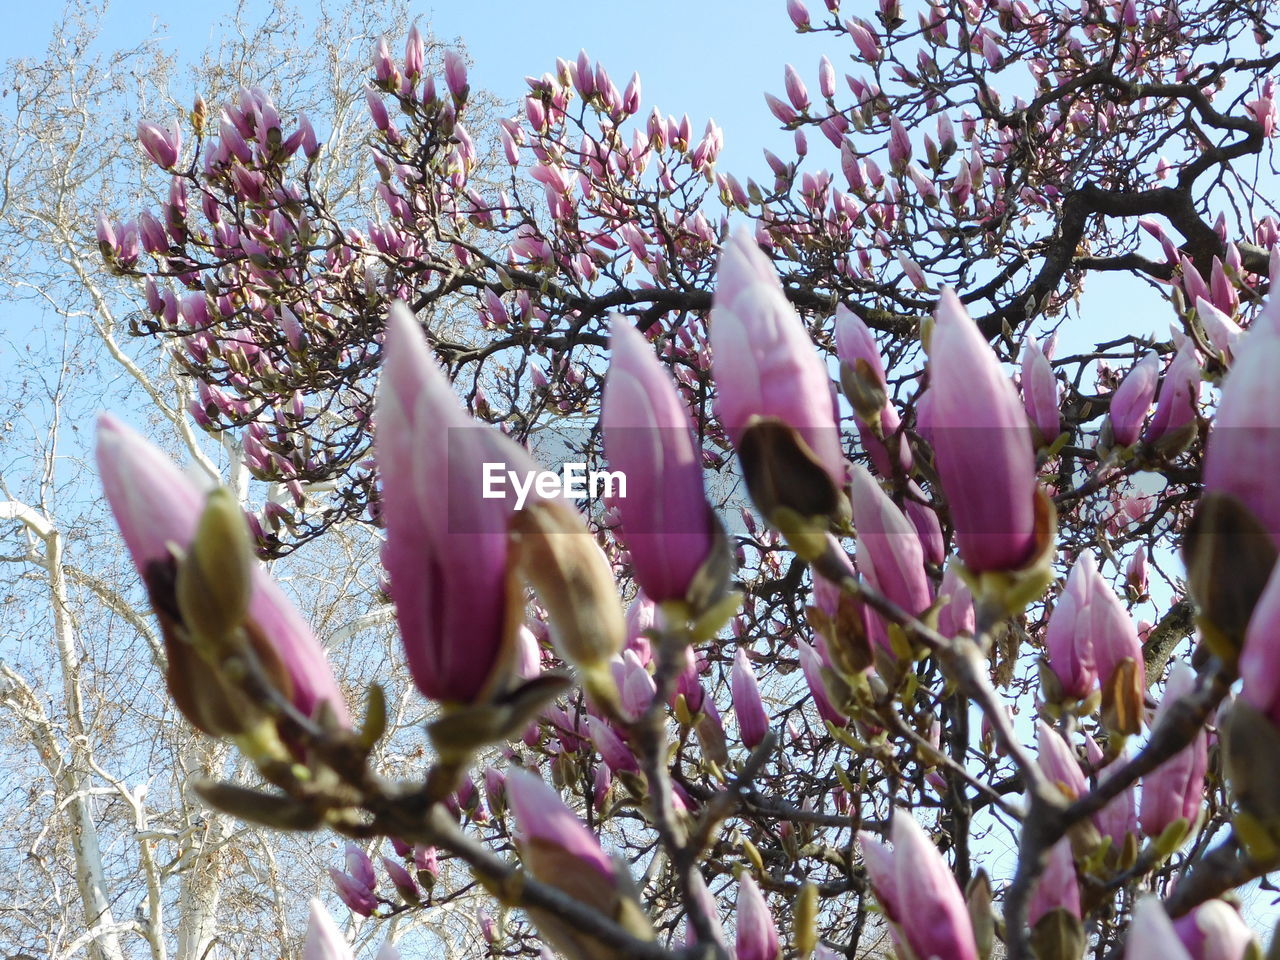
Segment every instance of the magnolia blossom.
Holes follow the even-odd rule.
[[[899,809],[894,812],[891,831],[892,851],[866,831],[859,831],[858,838],[869,879],[889,921],[896,942],[904,942],[917,957],[935,957],[941,960],[976,960],[977,952],[972,925],[965,901],[952,873],[928,836],[910,813]]]
[[[172,544],[185,551],[191,547],[206,499],[195,483],[158,449],[108,413],[99,418],[96,457],[103,488],[135,566],[146,585],[156,610],[171,611],[175,608]],[[283,693],[304,716],[314,716],[323,702],[339,723],[347,723],[347,709],[322,648],[305,621],[260,564],[253,563],[245,623],[251,641],[265,643],[258,656],[278,662],[284,673],[275,678]],[[185,640],[165,630],[165,642],[169,654],[168,677],[172,694],[194,724],[203,725],[201,711],[195,707],[209,686],[200,676],[204,668],[196,666]]]
[[[382,512],[388,532],[383,555],[409,669],[418,688],[431,699],[468,703],[484,697],[505,679],[507,638],[516,625],[507,604],[510,498],[485,498],[484,464],[495,462],[529,475],[537,469],[523,449],[501,434],[472,420],[465,412],[407,308],[399,303],[391,309],[384,348],[386,356],[377,395],[375,450],[382,486]]]
[[[1036,550],[1035,464],[1025,412],[1010,380],[1004,374],[990,348],[952,290],[946,289],[942,294],[929,347],[929,388],[922,401],[918,419],[933,449],[953,521],[958,549],[967,567],[975,571],[1019,569],[1031,561]]]
[[[647,595],[656,602],[685,599],[693,580],[715,547],[715,520],[704,496],[700,457],[694,447],[688,410],[648,343],[629,322],[620,318],[612,324],[612,358],[604,391],[601,419],[609,467],[624,474],[627,494],[617,500],[625,543],[630,553],[636,580]]]
[[[738,229],[727,240],[720,261],[710,323],[714,373],[718,391],[717,414],[736,445],[741,443],[743,435],[757,418],[775,418],[796,431],[838,488],[844,485],[845,463],[834,415],[830,379],[799,316],[788,303],[773,265],[746,231]]]

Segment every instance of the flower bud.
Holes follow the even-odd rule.
[[[1209,900],[1173,921],[1173,929],[1193,960],[1242,960],[1251,946],[1255,944],[1254,935],[1236,908],[1222,900]]]
[[[743,648],[738,647],[731,674],[731,687],[734,709],[743,743],[747,748],[754,748],[762,742],[769,730],[769,721],[762,702],[754,672]]]
[[[1010,381],[1003,375],[994,354],[952,290],[946,288],[942,295],[929,345],[929,387],[919,413],[920,424],[931,444],[954,526],[958,551],[971,572],[1021,569],[1034,560],[1041,549],[1037,541],[1037,494],[1034,463],[1025,412]]]
[[[1029,421],[1039,436],[1041,445],[1051,444],[1058,436],[1060,429],[1060,416],[1058,402],[1058,385],[1048,360],[1034,338],[1028,337],[1023,347],[1021,374],[1021,390]]]
[[[711,320],[711,336],[718,416],[737,447],[751,496],[766,518],[777,524],[780,508],[802,518],[838,515],[842,510],[845,463],[835,420],[829,377],[799,317],[788,303],[774,267],[746,231],[737,230],[726,243],[721,258]]]
[[[302,950],[302,960],[353,960],[353,953],[320,900],[313,898],[310,902],[310,913]]]
[[[200,493],[164,454],[110,415],[99,418],[97,460],[105,494],[161,624],[168,660],[166,678],[172,696],[184,714],[200,729],[214,736],[233,736],[246,732],[253,719],[243,698],[218,667],[224,654],[249,646],[268,680],[302,715],[315,718],[322,703],[336,722],[346,724],[346,705],[326,661],[324,651],[294,607],[248,551],[244,516],[225,493],[213,493],[210,507],[202,510]]]
[[[1110,402],[1109,425],[1115,444],[1120,447],[1129,447],[1137,441],[1159,381],[1159,359],[1155,351],[1149,351],[1133,368],[1113,394]]]
[[[905,943],[915,957],[936,957],[948,960],[978,960],[974,932],[968,908],[952,873],[928,836],[910,813],[899,809],[894,812],[891,833],[892,851],[864,830],[858,834],[864,862],[872,887],[890,923],[895,943]]]
[[[781,947],[777,928],[766,902],[750,873],[744,871],[740,877],[736,908],[737,918],[737,934],[735,944],[735,960],[778,960],[781,956]]]
[[[601,418],[609,467],[623,475],[627,494],[616,501],[637,584],[656,602],[688,599],[708,561],[726,548],[719,540],[716,521],[703,492],[701,460],[693,444],[689,412],[649,345],[628,321],[618,318],[612,328],[612,358],[605,386]],[[700,592],[711,594],[721,593],[729,571],[723,562],[719,573],[705,572],[715,581]],[[699,597],[699,606],[713,600],[714,596]]]
[[[1142,794],[1139,822],[1145,837],[1157,839],[1172,825],[1181,819],[1189,826],[1193,828],[1199,817],[1204,795],[1205,776],[1208,762],[1208,732],[1202,728],[1187,747],[1142,778]],[[1195,674],[1187,664],[1179,663],[1173,667],[1153,723],[1153,730],[1157,729],[1177,700],[1192,693],[1196,683]]]

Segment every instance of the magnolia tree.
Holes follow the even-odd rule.
[[[477,883],[486,895],[479,920],[491,954],[590,957],[852,957],[892,948],[905,958],[1239,957],[1257,948],[1231,893],[1280,866],[1280,654],[1279,493],[1280,307],[1267,301],[1280,232],[1260,184],[1275,128],[1271,5],[1219,2],[963,2],[813,10],[790,0],[794,28],[826,40],[813,96],[795,66],[766,105],[795,138],[792,157],[766,156],[773,179],[744,181],[718,168],[721,130],[642,109],[638,76],[622,89],[584,53],[539,78],[496,134],[507,174],[482,167],[465,62],[451,51],[433,76],[416,29],[399,57],[381,40],[368,71],[369,152],[379,177],[377,213],[364,224],[313,178],[326,150],[307,119],[280,113],[264,87],[137,125],[140,145],[169,179],[158,208],[97,222],[106,265],[144,283],[137,334],[162,341],[198,394],[189,414],[210,433],[235,439],[264,496],[248,513],[230,492],[200,490],[144,439],[108,415],[99,424],[97,466],[161,629],[168,692],[194,727],[236,747],[260,779],[200,785],[211,807],[283,831],[333,830],[353,841],[331,878],[344,904],[361,917],[422,919]],[[433,708],[420,769],[391,778],[381,761],[387,709],[378,683],[353,712],[310,629],[254,557],[275,558],[355,521],[382,529],[383,593],[352,604],[393,603],[405,670]],[[1088,276],[1105,270],[1144,281],[1165,298],[1169,337],[1119,323],[1096,348],[1059,357],[1055,333],[1091,318],[1076,303]],[[315,957],[348,949],[321,907],[307,937]]]

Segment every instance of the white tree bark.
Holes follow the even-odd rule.
[[[8,696],[26,696],[26,715],[33,737],[41,746],[41,755],[58,789],[60,805],[64,805],[70,821],[76,883],[82,907],[85,929],[94,935],[88,942],[93,960],[125,960],[109,898],[90,791],[93,780],[91,741],[84,724],[76,636],[70,612],[65,579],[62,568],[62,537],[50,519],[24,504],[9,501],[0,504],[0,518],[18,520],[42,546],[41,561],[45,571],[53,616],[54,644],[61,670],[68,729],[69,750],[63,750],[41,705],[21,679],[10,670],[6,676],[13,688]]]

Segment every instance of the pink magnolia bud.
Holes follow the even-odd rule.
[[[1133,911],[1132,920],[1125,943],[1125,960],[1191,960],[1191,956],[1175,932],[1173,926],[1158,897],[1149,894],[1138,901]]]
[[[784,73],[784,84],[789,99],[796,110],[802,113],[809,109],[810,101],[806,86],[793,65],[787,63]]]
[[[1058,733],[1042,721],[1037,721],[1038,762],[1046,777],[1052,782],[1058,785],[1070,799],[1075,799],[1088,791],[1088,786],[1074,752]]]
[[[945,288],[936,315],[936,323],[929,345],[929,384],[918,419],[932,446],[953,522],[958,550],[965,564],[974,572],[1018,569],[1030,562],[1037,549],[1035,532],[1036,490],[1034,456],[1028,435],[1027,418],[1011,382],[1001,371],[995,356],[952,290]]]
[[[1202,297],[1196,300],[1196,313],[1212,347],[1221,353],[1229,360],[1234,356],[1237,345],[1245,331],[1227,314]]]
[[[897,117],[893,115],[890,119],[890,135],[888,149],[888,153],[891,169],[898,174],[905,171],[912,156],[912,144],[906,128]]]
[[[746,430],[758,417],[774,418],[796,430],[839,489],[844,485],[845,463],[834,416],[829,377],[798,315],[787,301],[775,269],[747,231],[739,228],[733,233],[722,251],[711,319],[713,370],[718,390],[716,413],[736,444]]]
[[[376,886],[377,881],[372,862],[367,853],[357,845],[348,842],[345,848],[344,858],[346,871],[350,876],[369,890],[373,890]]]
[[[795,642],[802,671],[820,717],[838,727],[844,727],[848,721],[832,700],[822,674],[823,658],[814,646],[797,637]]]
[[[310,912],[302,952],[302,960],[353,960],[353,953],[322,903],[319,899],[313,898],[310,902]]]
[[[656,692],[655,684],[652,677],[638,658],[635,653],[626,650],[620,659],[613,662],[613,673],[621,695],[621,705],[624,715],[634,721],[639,719],[649,707]]]
[[[949,564],[944,573],[939,592],[941,596],[950,598],[938,613],[938,629],[945,636],[954,637],[963,632],[972,635],[976,628],[976,618],[970,589],[957,572],[954,564]]]
[[[1131,615],[1110,585],[1098,572],[1092,552],[1085,550],[1077,562],[1084,580],[1082,587],[1086,599],[1089,635],[1092,646],[1092,657],[1098,678],[1105,692],[1125,660],[1133,660],[1135,665],[1137,690],[1145,690],[1145,671],[1142,651]]]
[[[1111,839],[1113,849],[1123,849],[1128,834],[1136,834],[1138,830],[1137,816],[1135,804],[1135,789],[1132,784],[1127,787],[1093,817],[1094,824],[1102,835]],[[1092,736],[1086,733],[1085,738],[1086,758],[1095,771],[1100,771],[1097,775],[1099,783],[1105,781],[1115,767],[1103,769],[1104,753]]]
[[[845,22],[844,26],[854,43],[863,59],[869,64],[878,63],[882,55],[879,44],[874,34],[864,24],[850,20]]]
[[[139,121],[137,125],[137,135],[141,145],[151,159],[160,167],[167,170],[171,169],[177,164],[181,149],[181,134],[177,123],[173,122],[163,128],[153,122]]]
[[[462,58],[456,51],[446,50],[444,56],[444,64],[446,84],[455,102],[459,103],[465,100],[469,89],[466,65]]]
[[[1094,660],[1092,633],[1091,591],[1096,570],[1091,552],[1085,551],[1073,566],[1064,589],[1053,608],[1046,628],[1045,639],[1049,665],[1057,679],[1065,697],[1082,701],[1091,694],[1097,682],[1097,672]]]
[[[402,900],[408,903],[415,904],[419,902],[420,896],[417,884],[411,874],[400,862],[385,856],[382,858],[382,864],[389,878]]]
[[[589,736],[601,759],[612,772],[632,772],[640,770],[637,759],[618,734],[608,723],[594,716],[587,716]]]
[[[1193,342],[1188,338],[1178,351],[1168,368],[1162,382],[1155,412],[1143,438],[1150,443],[1165,443],[1180,447],[1189,442],[1188,431],[1193,435],[1196,428],[1197,404],[1201,382],[1201,367]]]
[[[868,877],[890,923],[895,942],[904,943],[915,957],[935,957],[947,960],[976,960],[977,952],[972,925],[964,898],[949,868],[928,836],[910,813],[899,809],[894,811],[891,831],[892,851],[867,832],[860,830],[858,837]]]
[[[554,885],[574,882],[565,875],[566,857],[589,872],[595,883],[606,883],[611,888],[616,885],[616,872],[612,863],[602,850],[597,839],[574,813],[541,778],[523,769],[513,768],[507,774],[506,785],[508,801],[520,834],[522,856],[536,878]]]
[[[793,108],[784,101],[766,92],[764,96],[771,113],[777,118],[780,123],[788,125],[797,120],[797,114]]]
[[[409,31],[406,41],[404,64],[404,74],[411,79],[416,79],[423,74],[425,50],[424,41],[416,24]]]
[[[1142,795],[1139,820],[1143,833],[1150,838],[1157,838],[1172,824],[1181,818],[1193,827],[1198,819],[1204,795],[1204,781],[1208,760],[1208,732],[1201,728],[1191,744],[1155,770],[1142,778]],[[1196,685],[1195,673],[1187,664],[1177,663],[1172,670],[1164,692],[1164,697],[1156,711],[1152,729],[1157,727],[1177,700],[1193,692]]]
[[[873,585],[889,599],[912,615],[918,615],[928,608],[932,601],[931,591],[924,567],[923,550],[914,526],[903,514],[864,467],[855,464],[852,469],[851,501],[859,551],[859,568]]]
[[[515,627],[507,611],[508,520],[513,510],[512,498],[500,487],[498,497],[487,497],[486,463],[499,463],[525,477],[537,471],[527,454],[507,437],[470,419],[432,355],[415,320],[401,302],[391,309],[384,345],[385,358],[377,395],[375,449],[382,485],[382,505],[388,535],[382,552],[410,671],[419,690],[432,699],[462,703],[481,701],[505,681],[510,665],[504,661],[507,633]]]
[[[1280,326],[1275,323],[1272,315],[1280,298],[1273,294],[1266,309],[1240,344],[1235,360],[1223,383],[1221,397],[1204,458],[1203,475],[1205,491],[1231,495],[1241,502],[1276,540],[1280,541],[1280,496],[1276,495],[1274,479],[1280,475],[1280,379],[1274,375],[1280,360]]]
[[[378,901],[371,889],[359,879],[334,868],[328,868],[328,872],[340,900],[355,914],[368,917],[377,909]]]
[[[1033,927],[1046,914],[1055,909],[1064,909],[1077,919],[1081,918],[1080,890],[1069,839],[1063,838],[1050,849],[1045,868],[1033,891],[1028,907],[1028,924]]]
[[[638,592],[626,611],[626,650],[633,652],[641,664],[649,664],[652,660],[652,645],[648,632],[656,626],[658,614],[654,603],[642,592]]]
[[[379,85],[386,87],[392,84],[396,72],[386,37],[381,37],[377,42],[373,59],[374,75]]]
[[[1276,564],[1250,618],[1239,662],[1240,675],[1244,679],[1240,697],[1280,726],[1280,564]],[[1242,355],[1242,362],[1248,354]]]
[[[688,409],[648,342],[624,318],[617,318],[612,327],[612,358],[604,390],[601,418],[606,455],[610,468],[624,475],[625,494],[616,501],[636,581],[647,596],[656,602],[686,599],[696,575],[709,558],[715,545],[715,521],[704,495],[701,464],[694,447]]]
[[[762,702],[754,672],[743,647],[738,647],[731,673],[731,690],[734,710],[743,744],[749,748],[754,748],[762,742],[769,729],[769,721]]]
[[[872,333],[863,320],[845,305],[841,304],[837,307],[835,331],[838,360],[859,372],[882,390],[886,387],[887,379],[878,345]]]
[[[176,607],[172,544],[185,551],[192,547],[205,497],[165,454],[108,413],[99,418],[96,458],[103,489],[130,554],[156,609],[169,611]],[[313,717],[323,701],[341,725],[347,722],[346,705],[327,662],[324,651],[299,613],[261,566],[254,563],[246,615],[247,631],[266,645],[277,660],[286,680],[281,691],[305,717]],[[168,678],[171,691],[191,720],[199,724],[184,701],[184,686],[196,679],[179,675],[178,663],[191,660],[186,640],[164,631],[165,645],[170,654]]]
[[[808,29],[811,23],[809,13],[802,1],[803,0],[787,0],[786,5],[788,15],[797,29],[802,31]]]
[[[1128,447],[1137,441],[1159,381],[1159,359],[1155,351],[1150,351],[1133,368],[1112,396],[1109,415],[1112,434],[1117,446]]]
[[[828,100],[834,99],[836,88],[836,75],[834,66],[827,57],[823,56],[820,60],[819,67],[819,85],[822,96]],[[835,141],[838,147],[843,143],[843,137]],[[837,127],[837,132],[841,129]]]
[[[1049,362],[1034,338],[1028,337],[1023,348],[1021,375],[1021,389],[1029,420],[1038,433],[1042,444],[1047,445],[1056,439],[1060,430],[1060,416],[1058,402],[1058,385]]]
[[[764,898],[751,875],[744,871],[740,877],[736,907],[737,919],[737,934],[735,944],[735,960],[781,960],[781,947],[777,928]]]
[[[1173,921],[1173,928],[1192,960],[1242,960],[1250,946],[1255,943],[1252,931],[1235,908],[1222,900],[1210,900]]]
[[[1148,594],[1148,576],[1147,555],[1145,547],[1140,544],[1131,557],[1126,567],[1126,585],[1131,597],[1141,598]],[[1142,631],[1138,630],[1141,637]]]
[[[916,532],[922,548],[924,562],[934,565],[940,565],[946,560],[946,547],[940,521],[936,512],[924,502],[924,493],[914,481],[909,481],[907,485],[907,495],[905,499],[905,511]]]

